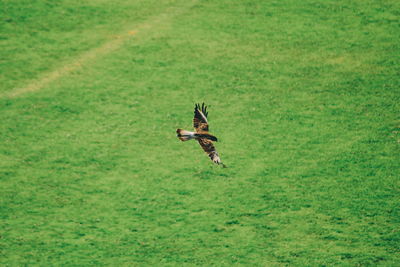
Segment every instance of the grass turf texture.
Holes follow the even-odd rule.
[[[0,265],[205,265],[228,266],[233,264],[314,266],[329,265],[373,265],[392,266],[399,263],[399,121],[397,115],[399,108],[399,1],[140,1],[104,0],[16,1],[1,0],[1,34],[0,145]],[[214,166],[195,141],[182,143],[174,136],[176,127],[190,128],[194,102],[209,103],[210,130],[222,141],[216,144],[221,158],[230,168],[224,169]]]

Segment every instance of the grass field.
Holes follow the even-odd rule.
[[[395,0],[305,0],[238,1],[184,0],[79,0],[36,1],[26,0],[0,0],[1,19],[0,120],[0,266],[83,266],[87,265],[134,266],[231,266],[235,264],[246,266],[395,266],[400,264],[399,164],[400,154],[400,75],[400,2]],[[182,143],[175,136],[176,128],[191,129],[194,105],[197,101],[209,104],[210,131],[220,139],[216,146],[227,169],[214,165],[194,141]]]

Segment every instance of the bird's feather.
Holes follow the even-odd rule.
[[[180,129],[177,129],[177,137],[182,141],[186,141],[192,139],[196,139],[199,143],[202,148],[208,155],[213,162],[217,164],[221,164],[224,167],[226,167],[221,161],[219,156],[213,144],[213,141],[219,141],[216,137],[212,135],[208,132],[209,128],[207,117],[208,116],[207,107],[203,102],[202,105],[198,104],[195,104],[194,112],[193,125],[196,131],[197,132],[191,132]]]
[[[204,103],[200,106],[200,104],[196,104],[194,110],[194,114],[193,125],[196,131],[199,132],[206,132],[210,129],[209,128],[207,117],[208,114],[207,109],[207,108]]]
[[[200,145],[214,163],[219,164],[221,163],[221,161],[217,152],[213,144],[213,142],[208,139],[202,138],[200,139],[198,139],[198,141]]]

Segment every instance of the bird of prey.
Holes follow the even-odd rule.
[[[208,155],[213,162],[219,165],[220,163],[224,167],[226,167],[221,161],[219,156],[213,144],[213,141],[218,141],[217,137],[209,133],[209,127],[207,117],[208,113],[207,108],[203,102],[202,105],[198,104],[195,104],[194,113],[193,125],[196,131],[192,132],[181,129],[177,129],[177,137],[182,141],[187,141],[193,139],[197,140],[200,145],[203,149]]]

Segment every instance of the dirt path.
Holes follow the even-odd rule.
[[[34,80],[31,80],[25,87],[15,88],[0,95],[2,97],[14,98],[30,92],[34,92],[40,90],[54,81],[76,70],[89,62],[114,51],[123,46],[124,43],[131,38],[140,36],[140,33],[145,33],[160,25],[167,23],[173,18],[185,12],[196,3],[196,0],[187,2],[183,5],[178,7],[172,7],[168,8],[161,14],[151,17],[144,22],[143,23],[124,27],[124,29],[111,40],[98,47],[94,48],[83,53],[69,62],[58,68],[48,72]]]

